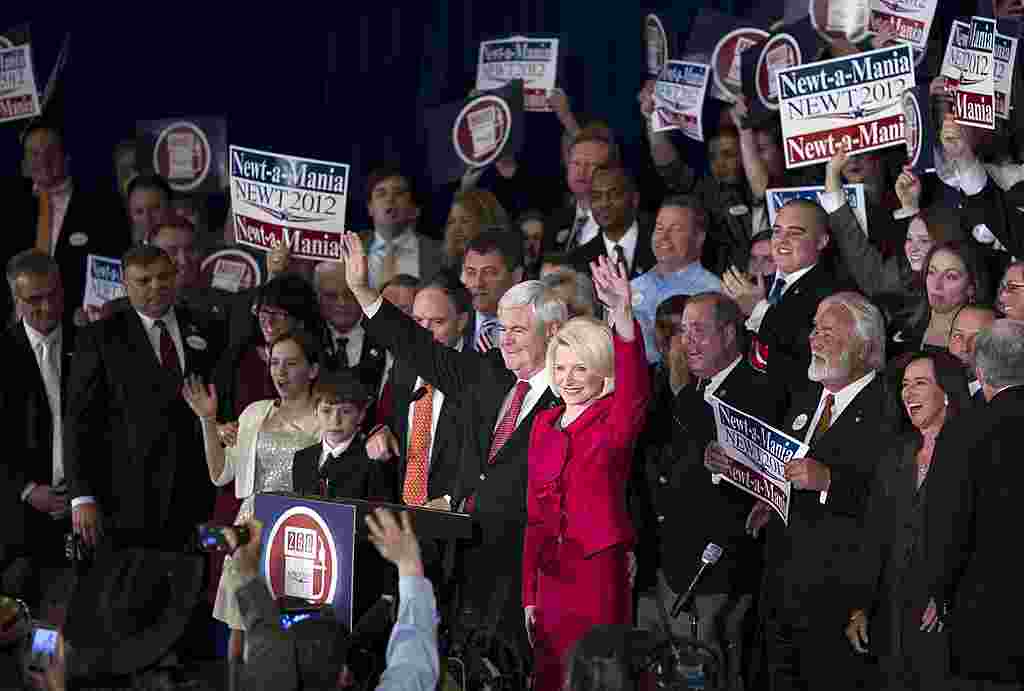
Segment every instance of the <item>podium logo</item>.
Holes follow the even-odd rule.
[[[321,516],[313,508],[297,506],[288,510],[279,517],[269,532],[264,567],[273,597],[290,597],[302,599],[314,604],[333,603],[337,587],[338,575],[338,554],[332,533]]]

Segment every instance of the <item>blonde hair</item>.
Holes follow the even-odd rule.
[[[600,396],[604,396],[614,390],[614,355],[611,329],[604,323],[591,317],[579,316],[568,320],[556,333],[549,343],[546,356],[546,361],[551,387],[557,396],[562,395],[555,381],[554,374],[556,351],[561,346],[568,347],[587,368],[605,378],[605,385]]]
[[[485,229],[494,227],[509,228],[509,219],[507,213],[493,193],[487,190],[474,188],[458,191],[453,199],[445,225],[445,250],[450,256],[456,252],[448,230],[452,211],[457,204],[467,213],[474,218],[476,225],[476,233],[471,237],[466,237],[463,242],[467,245]]]

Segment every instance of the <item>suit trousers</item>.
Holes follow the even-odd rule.
[[[762,661],[762,680],[765,691],[863,691],[878,689],[877,671],[867,657],[856,655],[846,638],[841,624],[827,629],[799,626],[769,617],[763,622],[762,641],[764,647]]]

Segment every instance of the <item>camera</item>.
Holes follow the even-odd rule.
[[[196,548],[203,552],[222,552],[229,553],[233,551],[227,540],[226,535],[230,532],[235,534],[237,548],[249,543],[250,535],[248,528],[241,526],[229,526],[205,523],[196,526]]]
[[[28,671],[37,672],[44,672],[52,663],[56,656],[59,633],[57,627],[39,622],[35,622],[30,636],[26,637],[23,658],[25,667]]]

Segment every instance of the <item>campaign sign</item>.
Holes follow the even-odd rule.
[[[954,96],[954,113],[959,124],[989,129],[995,129],[995,92],[994,74],[995,20],[983,17],[973,17],[970,24],[960,21],[954,21],[951,27],[941,72],[946,78],[947,89]]]
[[[506,39],[481,42],[479,56],[476,85],[479,90],[494,90],[506,86],[512,81],[521,80],[524,85],[524,109],[529,112],[547,112],[551,110],[546,98],[556,84],[559,40],[555,38],[530,38],[523,36],[514,36]]]
[[[121,260],[89,254],[87,258],[87,270],[85,287],[82,306],[100,308],[109,301],[122,297],[127,294],[124,284]]]
[[[712,396],[711,400],[717,428],[717,440],[733,461],[728,473],[721,475],[713,475],[713,483],[722,479],[770,505],[788,526],[791,484],[784,476],[785,468],[791,460],[805,456],[808,446],[756,418],[739,411],[716,397]]]
[[[230,146],[231,206],[235,223],[236,240],[241,244],[269,251],[285,244],[294,258],[342,261],[341,233],[345,228],[345,213],[349,176],[349,165],[297,157]]]
[[[785,204],[794,199],[806,199],[821,204],[822,195],[826,192],[824,186],[806,186],[804,187],[780,188],[770,188],[766,190],[766,203],[770,224],[774,225],[776,214]],[[868,226],[864,187],[862,183],[843,185],[843,190],[848,204],[859,222],[864,233],[868,235]]]
[[[332,605],[338,620],[352,628],[352,602],[354,587],[355,506],[273,494],[256,494],[253,514],[264,525],[261,558],[261,572],[274,598],[296,598],[314,605]]]
[[[777,76],[786,163],[788,168],[797,168],[827,161],[834,155],[841,142],[851,154],[904,144],[902,94],[915,85],[913,52],[909,43],[901,45],[813,63],[778,71]]]
[[[31,53],[31,45],[24,44],[0,50],[0,123],[8,122],[38,116],[41,112],[40,100],[34,74]]]
[[[995,37],[994,56],[994,96],[996,116],[1005,119],[1010,118],[1012,83],[1015,66],[1018,39],[1007,36],[997,32]]]
[[[928,84],[923,84],[905,92],[903,98],[903,104],[907,153],[907,164],[911,167],[914,174],[920,176],[935,170],[934,160],[935,132],[932,123]]]
[[[697,141],[704,141],[702,122],[702,113],[710,70],[707,65],[690,62],[669,60],[655,85],[654,96],[654,108],[652,112],[651,125],[653,133],[671,130],[681,130],[686,136]]]
[[[209,171],[212,158],[212,151],[205,133],[195,124],[185,121],[180,121],[170,125],[159,134],[153,154],[153,167],[156,172],[166,179],[171,187],[177,191],[187,192],[199,186],[205,179]]]
[[[205,285],[235,293],[260,285],[262,281],[262,273],[258,262],[254,256],[242,248],[229,247],[213,252],[202,261],[200,269],[200,274]]]
[[[669,58],[669,46],[667,34],[661,21],[657,15],[649,14],[645,17],[644,26],[644,36],[646,51],[646,61],[648,74],[653,77],[658,77]]]
[[[895,34],[897,39],[907,42],[913,46],[917,55],[923,55],[927,48],[927,43],[938,0],[870,0],[870,30],[876,33],[886,27]]]
[[[452,127],[452,142],[456,153],[465,164],[472,167],[480,167],[488,165],[500,156],[511,134],[512,126],[511,108],[505,99],[495,94],[482,94],[471,99],[465,104],[456,117]]]
[[[742,27],[725,34],[716,44],[711,57],[715,89],[713,96],[717,99],[732,103],[742,94],[742,56],[747,50],[769,38],[769,34],[761,29],[749,27]]]
[[[810,0],[809,12],[812,23],[820,35],[827,40],[845,39],[851,42],[856,43],[866,37],[869,23],[869,0]]]
[[[770,38],[761,51],[755,69],[755,84],[756,94],[760,102],[769,110],[778,110],[779,105],[778,94],[778,72],[802,64],[802,52],[796,39],[788,33],[779,33]]]

